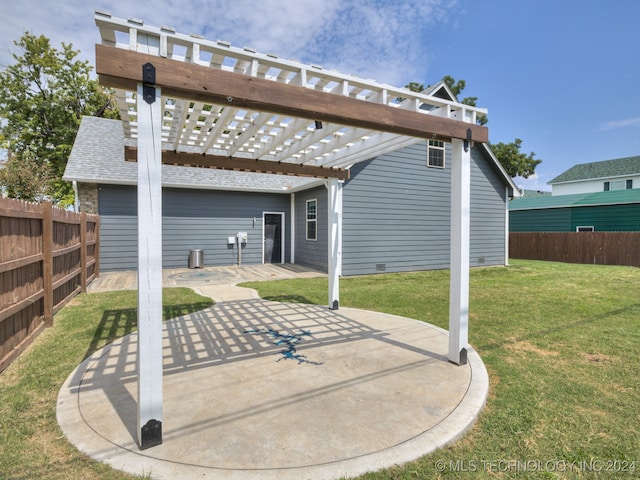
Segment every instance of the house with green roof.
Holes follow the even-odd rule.
[[[515,198],[509,202],[509,232],[565,232],[588,231],[640,231],[640,188],[565,195],[542,196],[525,198]]]
[[[552,187],[552,195],[569,195],[574,194],[636,189],[640,189],[640,156],[635,156],[610,160],[579,164],[572,167],[548,182]]]

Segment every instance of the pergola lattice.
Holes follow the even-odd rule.
[[[393,87],[247,49],[234,48],[228,42],[213,42],[196,35],[183,35],[168,27],[151,27],[136,19],[118,19],[105,12],[96,12],[95,19],[103,43],[96,46],[96,68],[100,82],[115,89],[126,140],[125,159],[138,161],[138,228],[139,250],[138,273],[138,430],[141,449],[150,447],[162,442],[162,271],[162,193],[161,164],[166,164],[301,176],[327,179],[328,197],[329,307],[338,309],[341,258],[342,181],[348,177],[350,166],[426,138],[452,142],[451,171],[451,274],[448,360],[457,364],[466,363],[468,320],[469,257],[470,142],[488,142],[488,130],[475,121],[485,110],[429,95]]]
[[[220,160],[218,168],[235,168],[228,160],[250,159],[309,167],[290,170],[299,175],[331,176],[312,167],[339,169],[416,142],[416,137],[424,138],[424,127],[418,118],[401,129],[391,116],[376,118],[380,111],[365,106],[384,106],[394,110],[421,114],[436,127],[429,130],[427,137],[448,141],[453,137],[466,138],[466,129],[472,126],[472,138],[477,141],[487,141],[486,129],[476,125],[476,117],[487,112],[483,109],[327,70],[321,67],[278,58],[274,55],[258,53],[249,48],[237,48],[224,41],[210,41],[196,35],[183,35],[168,27],[151,27],[136,19],[122,20],[98,11],[95,18],[102,38],[102,46],[118,47],[119,61],[125,60],[121,50],[148,54],[159,59],[167,59],[179,75],[176,64],[203,67],[210,71],[239,74],[244,80],[223,78],[230,83],[227,95],[206,91],[206,85],[199,85],[187,99],[179,90],[182,82],[178,79],[174,94],[165,87],[162,99],[162,147],[171,159],[183,158],[185,163],[188,155],[179,156],[174,154],[204,154]],[[107,76],[117,76],[118,72],[100,73],[100,79],[116,87],[116,95],[126,137],[135,142],[138,137],[138,115],[135,89],[120,77],[117,82],[107,80]],[[239,90],[264,88],[265,81],[284,87],[301,87],[305,90],[282,88],[273,91],[278,95],[290,98],[270,98],[271,102],[281,101],[283,107],[313,98],[316,104],[307,106],[304,116],[296,116],[293,111],[273,104],[269,111],[264,111],[265,104],[251,105],[267,96],[254,92],[254,98]],[[338,107],[352,109],[353,102],[338,102],[342,100],[359,100],[358,104],[346,118]],[[98,47],[98,62],[109,55],[106,49]],[[325,95],[310,97],[309,92],[317,92]]]

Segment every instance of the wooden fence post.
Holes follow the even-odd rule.
[[[80,256],[81,270],[81,292],[86,294],[87,288],[87,231],[87,217],[85,212],[80,213],[80,232],[81,252]]]
[[[53,326],[53,214],[52,205],[49,201],[42,204],[42,239],[43,261],[43,281],[44,295],[43,299],[44,303],[44,313],[45,327]]]

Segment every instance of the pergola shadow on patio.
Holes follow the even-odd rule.
[[[88,456],[134,474],[151,473],[154,478],[246,478],[320,479],[355,475],[415,459],[457,438],[470,427],[483,406],[488,390],[488,375],[478,355],[471,349],[467,366],[455,366],[447,360],[448,332],[416,320],[348,308],[334,311],[321,306],[270,302],[262,300],[223,302],[206,310],[165,322],[163,333],[165,441],[151,450],[139,450],[135,426],[137,398],[137,334],[129,335],[93,354],[82,363],[62,387],[58,402],[58,420],[67,438]]]

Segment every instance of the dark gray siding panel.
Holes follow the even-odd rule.
[[[100,267],[102,271],[121,270],[137,270],[137,197],[135,187],[119,186],[100,186],[99,191],[99,213],[101,217],[100,236]]]
[[[366,274],[387,271],[397,272],[449,268],[450,242],[450,146],[446,150],[445,169],[426,167],[426,143],[420,143],[356,165],[352,168],[351,179],[345,184],[343,206],[343,275]],[[474,149],[472,153],[471,230],[470,265],[504,265],[505,229],[505,186],[481,153]]]
[[[302,265],[306,265],[322,271],[327,271],[328,265],[328,219],[327,215],[328,207],[328,192],[326,187],[323,186],[306,191],[295,193],[295,210],[296,214],[295,243],[296,247],[295,262]],[[317,199],[317,240],[306,240],[306,200]]]
[[[137,270],[137,221],[135,216],[109,215],[101,215],[100,236],[100,267],[101,271],[123,270]]]
[[[289,261],[290,239],[288,234],[290,227],[290,196],[286,195],[195,190],[165,189],[163,193],[163,268],[187,267],[189,250],[198,248],[203,250],[205,266],[237,264],[237,246],[228,245],[227,239],[241,231],[248,233],[248,241],[242,249],[242,264],[262,264],[262,212],[285,212],[285,261]],[[101,232],[101,269],[106,270],[137,269],[137,206],[136,191],[134,187],[101,186],[99,204],[102,221]]]

